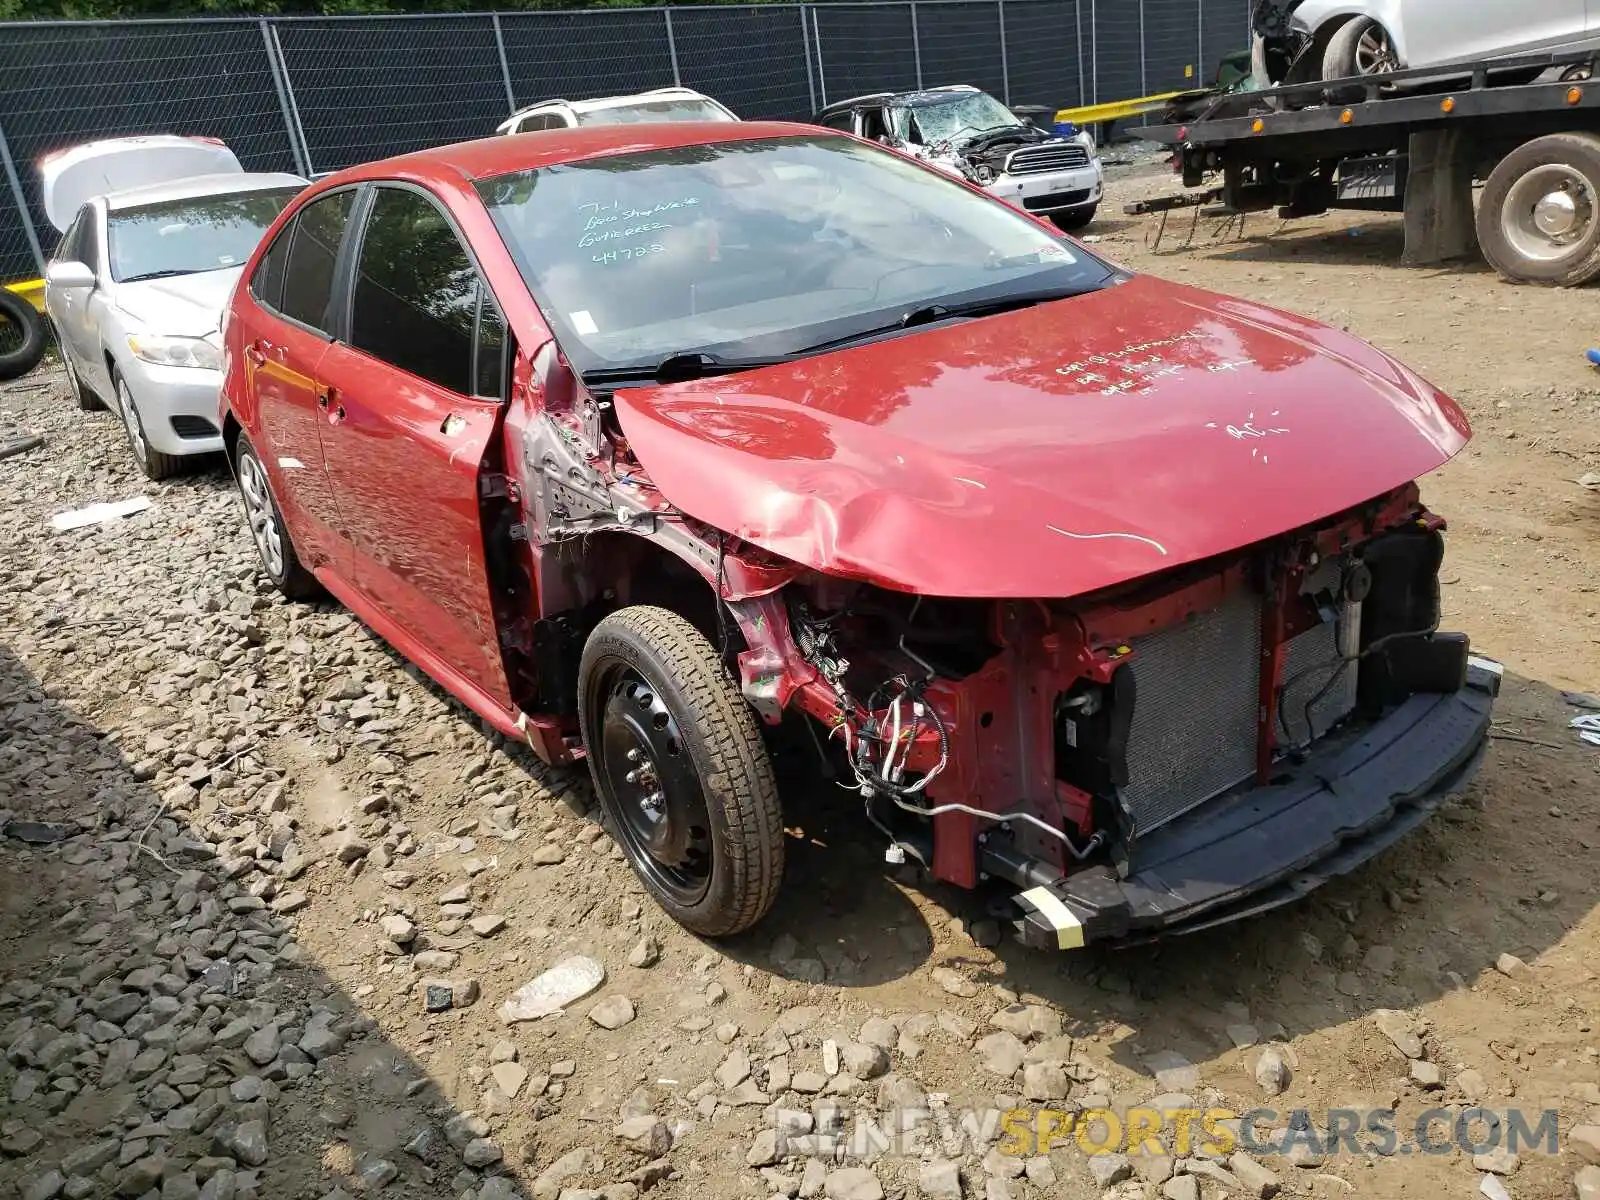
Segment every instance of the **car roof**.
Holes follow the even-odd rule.
[[[388,178],[404,178],[448,186],[512,173],[631,152],[646,152],[688,146],[754,140],[762,138],[831,136],[813,126],[786,122],[696,122],[592,126],[504,135],[441,146],[356,166],[334,174],[322,182],[340,184]]]
[[[882,92],[863,95],[832,103],[818,112],[814,119],[818,120],[868,104],[905,106],[912,107],[947,102],[957,96],[981,93],[981,89],[967,83],[899,92]]]
[[[637,93],[595,97],[577,100],[561,98],[548,98],[518,109],[510,115],[515,118],[545,107],[564,105],[578,112],[594,111],[606,108],[621,107],[642,101],[673,98],[709,100],[713,99],[693,89],[677,86],[669,86]]]
[[[293,174],[237,172],[190,176],[111,193],[105,196],[107,207],[112,211],[162,202],[280,188],[308,186],[309,181]]]

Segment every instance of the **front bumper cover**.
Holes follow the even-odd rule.
[[[1102,865],[1024,891],[1016,897],[1025,915],[1016,925],[1023,943],[1042,948],[1072,948],[1090,943],[1129,944],[1210,928],[1294,902],[1329,880],[1364,865],[1430,817],[1448,797],[1469,784],[1486,751],[1492,708],[1503,675],[1498,665],[1474,658],[1464,687],[1455,693],[1415,695],[1379,721],[1342,738],[1333,737],[1271,785],[1247,789],[1213,801],[1134,844],[1125,877]]]

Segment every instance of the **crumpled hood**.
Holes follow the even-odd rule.
[[[812,569],[912,592],[955,597],[1070,597],[1222,553],[1306,525],[1397,488],[1442,465],[1467,442],[1471,430],[1456,403],[1358,339],[1287,313],[1146,277],[1101,292],[734,376],[616,393],[615,408],[631,447],[665,498],[686,514]]]
[[[177,336],[204,337],[218,330],[223,311],[243,270],[242,266],[164,278],[117,284],[116,305],[153,333]]]

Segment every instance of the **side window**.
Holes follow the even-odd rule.
[[[473,350],[479,288],[477,273],[454,231],[438,207],[420,194],[405,189],[379,188],[368,219],[358,261],[352,308],[351,345],[421,378],[463,395],[475,393]]]
[[[499,400],[504,398],[507,337],[505,319],[494,299],[486,287],[479,287],[479,306],[473,355],[474,395],[481,398]]]
[[[528,116],[523,119],[518,128],[518,132],[526,132],[546,130],[557,127],[555,119],[548,115],[535,113]]]
[[[316,200],[302,209],[295,220],[288,250],[279,311],[285,316],[330,335],[328,311],[338,250],[353,208],[355,190],[345,190]]]
[[[846,110],[828,117],[823,123],[825,127],[845,132],[853,132],[855,113],[851,110]]]
[[[92,268],[95,264],[87,255],[86,250],[92,242],[93,216],[92,206],[85,204],[80,210],[58,245],[55,256],[58,261],[68,262],[72,261],[83,262]]]
[[[259,261],[250,283],[250,291],[259,302],[273,310],[281,310],[282,304],[284,280],[291,242],[296,228],[296,222],[291,221],[279,234]]]

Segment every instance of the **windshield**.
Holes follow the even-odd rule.
[[[871,329],[924,306],[1097,287],[1113,274],[1105,264],[1003,204],[889,151],[826,133],[688,146],[598,158],[484,180],[477,186],[534,297],[579,370],[651,364],[673,354],[702,352],[731,357],[787,355]]]
[[[1014,127],[1022,123],[1018,117],[988,93],[967,93],[931,104],[917,104],[911,108],[913,127],[920,135],[920,143],[931,146],[947,141],[965,138],[992,129]]]
[[[121,283],[146,278],[203,272],[242,266],[267,228],[301,188],[289,187],[181,199],[112,211],[108,216],[108,243],[112,278]]]
[[[732,119],[726,111],[708,100],[688,98],[672,98],[656,100],[631,102],[625,105],[609,106],[576,114],[578,122],[582,126],[687,121],[726,121]]]

